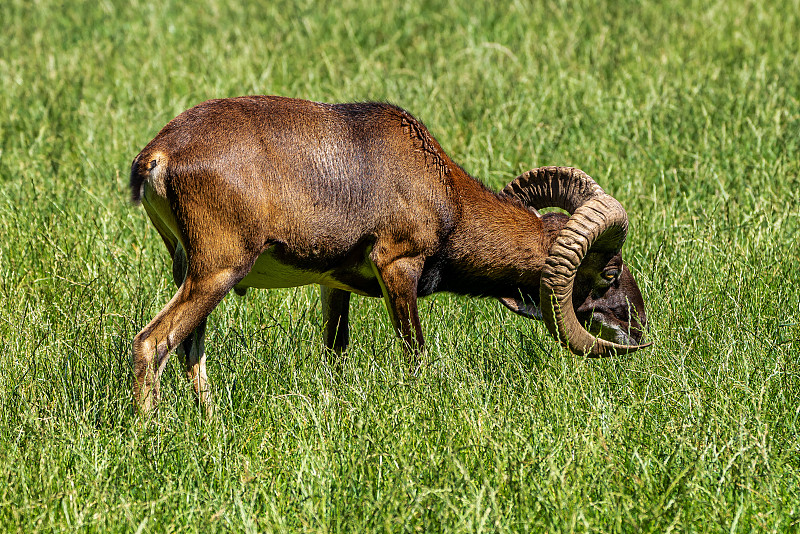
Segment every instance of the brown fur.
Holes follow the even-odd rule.
[[[232,288],[242,291],[247,287],[284,287],[316,282],[328,287],[323,293],[326,345],[338,351],[346,348],[349,292],[384,298],[393,324],[412,356],[424,345],[416,298],[439,291],[538,302],[540,274],[551,243],[564,221],[543,218],[514,199],[491,192],[452,161],[420,121],[393,105],[372,103],[332,105],[278,97],[254,96],[205,102],[182,113],[165,126],[133,161],[130,182],[133,202],[141,201],[175,261],[176,296],[134,339],[135,398],[145,412],[153,407],[158,395],[158,378],[170,351],[177,347],[200,400],[208,402],[202,339],[207,315]]]

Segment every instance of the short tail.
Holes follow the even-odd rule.
[[[164,168],[156,169],[160,166],[162,167],[167,163],[162,154],[158,153],[154,154],[147,154],[143,151],[134,159],[131,167],[130,180],[131,201],[135,204],[140,204],[142,197],[144,184],[148,179],[155,178],[157,182],[163,175]],[[160,183],[154,185],[156,190],[160,190]]]
[[[143,186],[145,181],[149,175],[149,171],[147,170],[145,165],[142,165],[142,154],[139,154],[132,162],[129,185],[130,185],[131,197],[131,202],[138,205],[141,202]]]

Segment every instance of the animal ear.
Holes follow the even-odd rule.
[[[513,312],[524,317],[531,319],[542,320],[542,316],[540,308],[533,304],[527,303],[521,299],[517,298],[504,297],[498,299],[501,303]]]

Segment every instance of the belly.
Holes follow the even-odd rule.
[[[380,286],[371,261],[367,253],[356,263],[350,263],[345,267],[337,267],[327,270],[305,269],[293,263],[288,263],[277,258],[274,249],[269,249],[258,257],[250,272],[234,287],[238,289],[251,288],[262,288],[266,289],[295,287],[313,284],[317,284],[348,291],[365,296],[381,297]]]

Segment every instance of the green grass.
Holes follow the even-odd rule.
[[[405,2],[401,5],[343,0],[325,8],[317,2],[69,2],[0,2],[0,397],[0,531],[191,532],[195,531],[452,532],[796,532],[800,530],[800,43],[800,4],[795,1],[541,2]],[[207,342],[210,374],[220,413],[211,421],[199,415],[174,357],[163,377],[163,401],[157,421],[143,424],[131,410],[130,340],[174,292],[164,248],[142,211],[128,204],[127,177],[130,161],[171,117],[204,99],[254,93],[277,94],[327,101],[388,100],[404,107],[423,120],[455,160],[496,190],[524,169],[551,164],[579,166],[626,206],[632,229],[624,252],[644,291],[654,347],[627,357],[597,361],[578,358],[559,349],[540,326],[511,315],[495,302],[440,295],[424,300],[421,313],[429,349],[420,377],[409,381],[381,301],[355,298],[352,312],[353,344],[340,375],[332,371],[323,355],[317,289],[251,292],[245,299],[228,297],[211,317]]]

